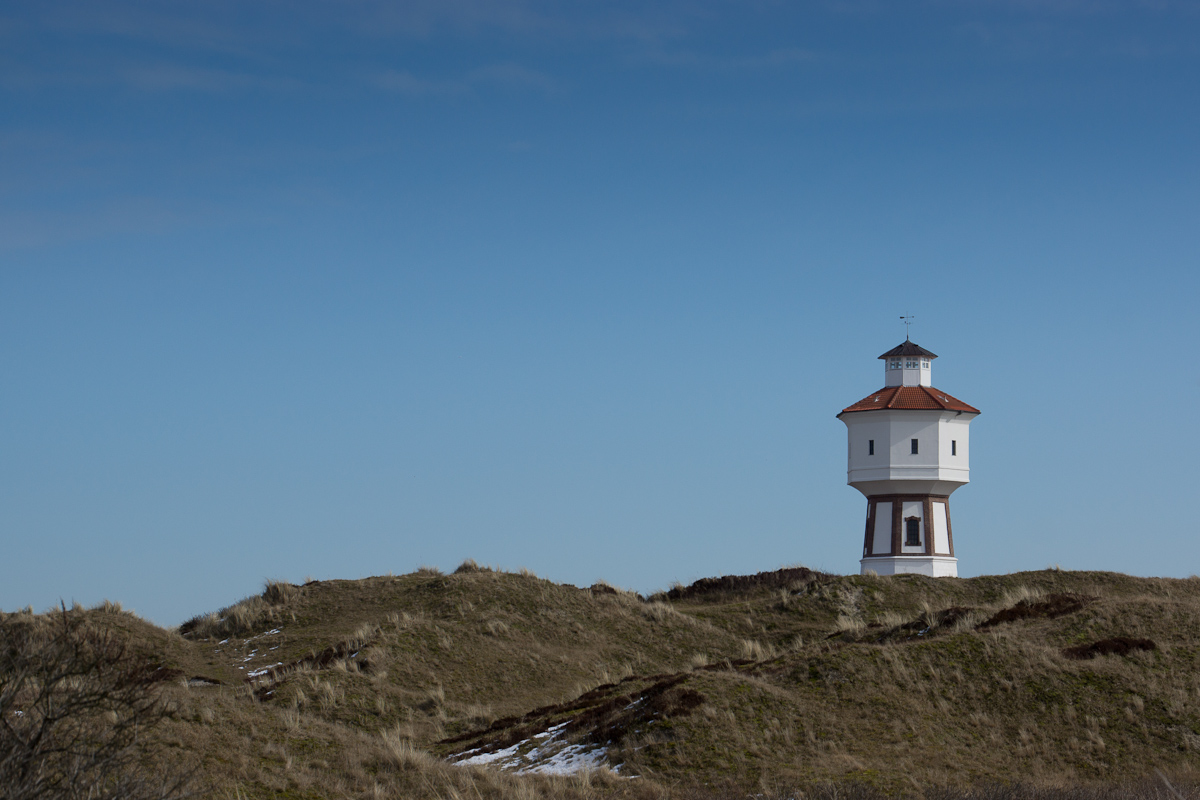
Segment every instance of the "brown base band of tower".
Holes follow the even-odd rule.
[[[903,515],[903,502],[920,502],[922,506],[921,528],[923,533],[924,555],[954,555],[953,537],[948,495],[895,494],[869,495],[863,553],[865,557],[899,555],[922,555],[922,553],[909,551],[905,553],[902,547],[904,522]],[[890,552],[873,552],[877,504],[882,502],[891,504],[890,545]],[[933,513],[934,502],[945,504],[948,553],[935,553],[935,537],[932,529]]]

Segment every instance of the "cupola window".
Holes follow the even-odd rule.
[[[890,369],[900,369],[902,363],[900,359],[896,358],[890,361]]]

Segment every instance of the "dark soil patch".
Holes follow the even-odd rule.
[[[570,702],[536,709],[520,717],[510,717],[497,720],[485,731],[474,731],[441,740],[438,744],[447,745],[474,740],[474,749],[480,752],[493,752],[510,747],[550,728],[555,718],[570,715],[566,728],[567,733],[574,738],[596,743],[620,742],[630,731],[641,729],[655,719],[667,716],[686,716],[706,701],[702,693],[679,686],[690,677],[684,673],[674,675],[659,675],[648,678],[657,682],[642,690],[611,695],[620,686],[613,684],[598,687]],[[647,679],[629,678],[622,682]]]
[[[694,690],[678,687],[687,677],[680,675],[655,684],[640,693],[620,696],[586,710],[574,717],[567,726],[567,731],[595,743],[619,742],[633,729],[661,716],[685,716],[705,701],[704,695]]]
[[[978,626],[981,630],[998,624],[1026,619],[1047,618],[1057,618],[1080,610],[1098,598],[1073,593],[1049,594],[1037,601],[1032,602],[1024,600],[1009,608],[1000,611]]]
[[[796,583],[810,583],[825,577],[823,573],[816,572],[805,567],[782,569],[770,572],[762,572],[752,575],[734,575],[701,579],[686,587],[676,586],[666,593],[667,598],[674,601],[692,599],[718,594],[747,593],[763,589],[787,588]]]
[[[1113,637],[1086,644],[1066,648],[1062,651],[1066,657],[1077,660],[1088,660],[1100,655],[1126,655],[1136,650],[1145,651],[1151,651],[1158,648],[1154,641],[1145,638]]]
[[[846,642],[872,642],[876,644],[915,641],[949,628],[975,610],[969,607],[953,606],[933,613],[932,620],[923,616],[895,627],[887,628],[878,623],[869,623],[863,631],[836,631],[828,635],[825,639]]]
[[[703,671],[716,671],[731,670],[744,672],[760,663],[752,659],[726,659],[726,660],[697,668]]]

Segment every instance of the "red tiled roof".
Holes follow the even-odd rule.
[[[884,388],[844,409],[842,413],[888,409],[946,410],[981,413],[979,410],[933,387],[919,386],[898,386]]]

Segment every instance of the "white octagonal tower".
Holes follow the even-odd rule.
[[[880,574],[917,573],[937,577],[958,575],[949,510],[949,495],[969,480],[969,424],[981,411],[931,386],[931,361],[937,356],[908,340],[878,357],[885,362],[885,387],[843,410],[838,416],[848,428],[848,484],[862,492],[868,503],[861,571]]]

